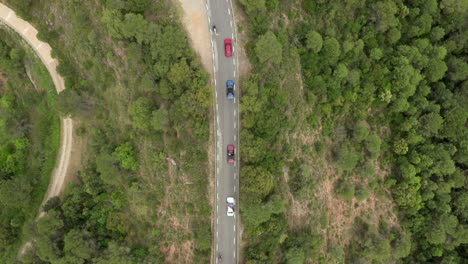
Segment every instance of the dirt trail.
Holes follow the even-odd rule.
[[[183,15],[182,19],[184,27],[191,40],[193,48],[195,49],[200,56],[204,67],[212,75],[213,63],[212,59],[211,40],[209,30],[207,11],[205,4],[206,4],[206,0],[178,0],[181,6],[183,11]]]
[[[59,62],[50,55],[52,50],[49,44],[41,41],[37,38],[38,31],[30,24],[26,21],[16,16],[15,12],[0,2],[0,22],[8,26],[15,31],[31,46],[47,69],[54,83],[57,93],[59,93],[65,89],[64,81],[62,77],[57,73],[56,68]],[[73,120],[68,117],[61,119],[61,144],[57,161],[49,185],[48,190],[44,198],[43,203],[45,203],[49,198],[60,195],[63,191],[70,159],[73,142],[72,138],[73,132]],[[44,213],[39,213],[40,218]]]

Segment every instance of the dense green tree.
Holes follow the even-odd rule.
[[[140,97],[134,102],[130,105],[129,110],[130,116],[133,121],[133,125],[137,128],[146,131],[150,128],[150,123],[149,121],[151,117],[152,108],[152,104],[150,100],[148,98],[144,97]]]
[[[134,147],[132,146],[130,142],[126,142],[126,143],[120,145],[115,149],[114,154],[120,162],[120,166],[125,169],[132,171],[136,171],[138,164]]]
[[[314,52],[317,53],[321,50],[323,45],[323,41],[322,37],[319,32],[313,31],[312,31],[307,34],[307,42],[306,44],[308,49],[310,49]]]
[[[258,40],[255,46],[255,52],[258,58],[261,63],[267,62],[269,61],[275,64],[280,64],[282,60],[282,46],[273,32],[269,31],[261,36]]]
[[[248,199],[257,199],[261,200],[267,196],[271,192],[274,185],[274,180],[273,176],[269,171],[262,167],[256,166],[243,166],[241,173],[243,176],[243,184],[241,188],[242,192],[246,193]]]

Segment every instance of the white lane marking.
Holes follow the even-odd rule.
[[[236,180],[237,177],[237,173],[234,173],[234,177]]]
[[[219,167],[217,167],[217,174],[219,174]]]
[[[219,220],[218,222],[219,218],[217,217],[216,223],[218,224]],[[235,229],[234,228],[234,230],[235,230]]]
[[[236,129],[236,125],[237,126],[235,121],[234,124],[234,129]]]
[[[217,200],[219,200],[219,193],[217,193]]]
[[[234,105],[236,102],[236,98],[234,98]]]
[[[235,134],[234,136],[234,141],[238,140],[237,139],[237,136]]]
[[[236,186],[234,186],[234,194],[236,191]]]
[[[234,60],[233,59],[233,64],[236,65],[236,61]]]
[[[216,244],[216,251],[218,251],[218,244]]]
[[[232,35],[232,39],[234,39],[234,34],[232,33],[231,37]],[[234,47],[233,50],[234,52]],[[232,28],[232,25],[231,26]]]
[[[228,7],[228,12],[230,16],[231,14],[231,12],[229,8]]]
[[[214,82],[216,88],[216,79],[214,79]]]
[[[219,187],[219,181],[217,181],[217,187]]]
[[[236,225],[234,225],[234,232],[236,232]]]
[[[234,116],[236,116],[237,112],[237,110],[234,110]]]
[[[216,235],[218,238],[218,232],[217,230]]]
[[[219,114],[217,117],[217,123],[219,123]]]
[[[211,24],[211,22],[210,17],[208,17],[208,21],[209,23],[207,24]]]
[[[230,23],[231,29],[233,25],[232,20],[231,19]],[[233,39],[233,35],[232,33],[232,37]]]

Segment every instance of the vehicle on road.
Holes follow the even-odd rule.
[[[227,161],[229,164],[233,164],[235,161],[235,146],[231,144],[227,146]]]
[[[235,98],[234,91],[235,85],[234,81],[230,80],[228,80],[226,81],[227,97],[229,99],[233,99]]]
[[[235,208],[235,199],[232,197],[227,197],[226,201],[227,203],[227,216],[234,216]]]
[[[230,38],[224,40],[225,54],[226,57],[231,57],[233,52],[232,49],[232,39],[228,39]]]

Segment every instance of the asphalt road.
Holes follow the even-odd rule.
[[[215,263],[220,263],[217,259],[218,254],[222,256],[222,263],[238,263],[238,213],[239,167],[238,158],[239,151],[238,96],[239,86],[237,82],[238,73],[236,64],[238,63],[236,50],[235,25],[231,0],[207,0],[207,5],[214,55],[214,69],[216,96],[216,103],[215,107],[216,117],[216,206],[214,229]],[[226,96],[226,80],[232,80],[236,83],[235,94],[236,98],[233,100],[228,100]],[[236,148],[236,162],[233,164],[227,164],[227,144],[233,144]],[[227,216],[226,197],[234,197],[236,201],[235,216]],[[229,38],[233,40],[233,57],[225,57],[224,50],[224,39]],[[212,26],[216,25],[217,34],[213,33]]]

